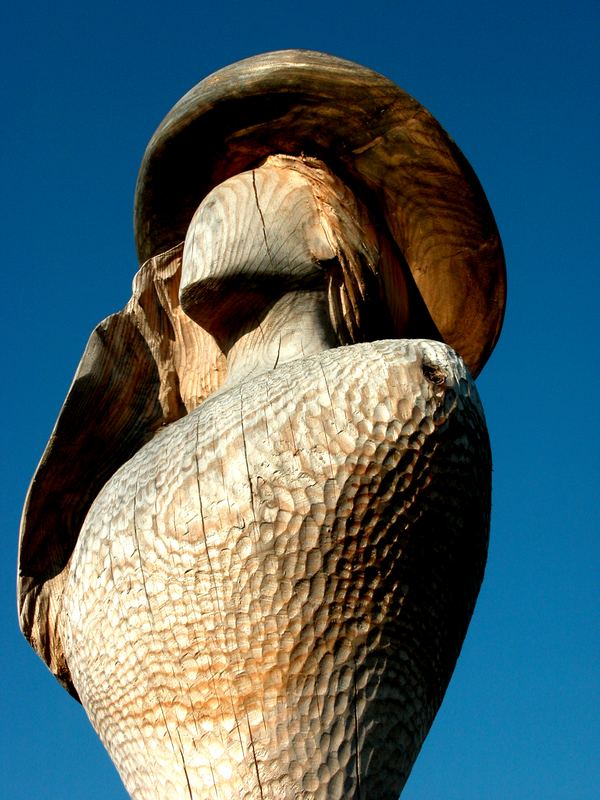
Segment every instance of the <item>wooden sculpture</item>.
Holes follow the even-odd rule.
[[[147,148],[136,191],[136,234],[141,263],[129,304],[95,329],[28,494],[20,542],[19,595],[22,630],[59,680],[81,700],[133,798],[397,798],[443,697],[459,653],[483,575],[489,524],[491,460],[484,418],[473,381],[495,344],[501,326],[505,293],[504,263],[497,230],[480,184],[459,150],[424,109],[388,80],[358,65],[313,52],[289,51],[258,56],[227,68],[199,83],[167,116]]]

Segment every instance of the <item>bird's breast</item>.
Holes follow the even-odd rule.
[[[384,341],[335,349],[289,363],[208,399],[192,413],[161,431],[107,482],[87,516],[72,558],[61,623],[68,662],[78,694],[134,798],[275,797],[335,798],[352,796],[361,780],[367,797],[397,797],[449,681],[481,579],[487,538],[489,484],[479,478],[490,466],[483,416],[473,384],[459,357],[445,345],[427,341]]]

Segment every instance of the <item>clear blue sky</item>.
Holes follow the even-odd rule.
[[[131,224],[134,183],[144,147],[160,119],[188,88],[213,70],[253,53],[290,47],[316,48],[357,61],[389,76],[431,110],[467,154],[487,193],[504,240],[509,274],[509,303],[501,342],[478,381],[487,414],[495,461],[492,536],[486,580],[455,676],[402,800],[590,800],[599,796],[598,478],[600,178],[599,161],[600,6],[595,2],[378,2],[168,2],[108,0],[91,3],[31,1],[3,12],[2,61],[1,206],[4,245],[2,339],[6,345],[3,364],[1,599],[0,794],[8,800],[117,800],[127,795],[79,706],[60,688],[20,636],[16,621],[14,580],[18,522],[26,487],[44,447],[86,341],[95,323],[127,302],[136,265]]]

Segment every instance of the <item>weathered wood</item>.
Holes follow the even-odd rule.
[[[185,239],[180,296],[182,309],[203,328],[213,335],[227,359],[227,385],[295,358],[335,346],[338,342],[328,319],[326,300],[327,276],[325,264],[332,262],[336,254],[323,229],[311,186],[292,159],[291,164],[280,165],[272,160],[265,166],[230,179],[211,192],[194,215]]]
[[[436,120],[416,101],[388,79],[360,65],[328,55],[299,49],[258,55],[227,67],[200,82],[173,107],[150,141],[141,166],[136,193],[135,231],[141,261],[182,241],[196,208],[209,191],[221,182],[252,167],[271,154],[308,155],[322,160],[365,204],[374,220],[378,217],[381,229],[387,228],[426,307],[432,328],[423,334],[423,322],[408,334],[442,339],[460,353],[475,377],[484,365],[498,337],[504,313],[506,287],[503,251],[494,218],[478,179],[462,153]]]
[[[64,594],[60,629],[73,679],[84,705],[133,798],[311,798],[325,800],[366,797],[396,800],[438,707],[457,658],[482,575],[487,542],[490,464],[486,433],[475,389],[460,359],[445,345],[431,342],[387,341],[333,349],[288,363],[220,393],[162,431],[108,481],[89,512],[74,551]]]
[[[272,156],[260,167],[227,180],[209,193],[192,218],[185,240],[180,297],[183,310],[214,337],[227,358],[228,376],[225,386],[242,377],[333,346],[385,338],[409,329],[411,320],[408,291],[402,270],[394,263],[389,244],[375,228],[362,205],[325,165],[316,159]],[[385,284],[388,274],[396,276],[393,288]]]
[[[135,277],[131,301],[93,333],[32,485],[23,514],[19,560],[19,604],[22,629],[52,671],[83,704],[134,798],[397,798],[439,705],[454,667],[482,578],[488,537],[491,464],[485,421],[473,381],[461,355],[477,372],[497,338],[504,302],[504,264],[493,220],[478,183],[455,146],[417,103],[376,73],[321,54],[290,52],[258,57],[207,79],[178,104],[153,138],[142,166],[137,201],[138,245],[150,258]]]
[[[28,492],[21,523],[17,592],[21,627],[28,640],[67,689],[76,696],[58,632],[58,618],[61,612],[63,587],[70,556],[91,503],[110,476],[165,425],[187,414],[219,386],[225,369],[225,359],[212,338],[183,313],[178,302],[182,245],[145,263],[134,280],[132,297],[124,310],[107,318],[93,331],[48,444]]]

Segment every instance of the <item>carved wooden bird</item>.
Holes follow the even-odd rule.
[[[495,225],[479,184],[461,154],[426,111],[390,82],[366,69],[322,54],[290,51],[251,58],[201,82],[170,112],[148,147],[137,186],[137,237],[142,261],[129,305],[95,329],[29,494],[23,521],[20,555],[21,622],[27,637],[68,689],[79,697],[133,798],[396,798],[403,787],[452,674],[483,576],[489,524],[491,461],[484,417],[471,374],[479,372],[499,333],[504,302],[504,263]]]

